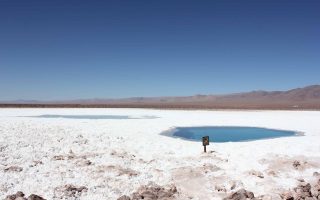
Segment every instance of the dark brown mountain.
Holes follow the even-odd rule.
[[[306,87],[294,89],[287,91],[255,91],[243,93],[239,93],[224,95],[200,95],[181,97],[142,97],[119,99],[96,99],[80,100],[66,101],[44,102],[39,102],[31,101],[31,103],[19,102],[6,102],[6,105],[2,104],[2,106],[25,106],[32,107],[30,106],[53,107],[130,107],[153,108],[180,108],[213,109],[311,109],[320,110],[320,85],[314,85]]]

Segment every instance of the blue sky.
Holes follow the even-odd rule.
[[[187,0],[140,1],[124,0],[105,1],[59,0],[52,1],[46,0],[0,0],[0,100],[29,99],[45,100],[91,98],[113,98],[137,96],[175,96],[201,94],[217,94],[261,89],[268,90],[284,90],[307,85],[320,83],[320,0],[242,0],[191,1]]]

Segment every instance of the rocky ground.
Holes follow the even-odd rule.
[[[9,109],[0,111],[0,199],[40,199],[72,199],[120,199],[124,200],[143,199],[289,199],[319,199],[320,147],[320,126],[318,122],[320,118],[320,112],[232,111],[170,111],[130,109],[74,109]],[[266,127],[302,131],[305,136],[236,143],[211,143],[207,153],[203,153],[201,143],[187,141],[168,137],[158,134],[175,126],[198,126],[200,125],[233,125]],[[135,116],[135,119],[96,120],[78,119],[47,119],[28,117],[43,114],[87,114],[126,115]],[[156,116],[156,118],[138,118],[142,116]]]
[[[274,199],[293,200],[320,200],[320,176],[318,172],[314,172],[315,180],[318,180],[311,183],[306,182],[302,179],[298,180],[299,181],[298,186],[290,190],[286,191],[279,195],[272,194],[268,194],[256,196],[253,192],[248,191],[244,189],[240,189],[226,196],[223,200],[246,200],[250,199],[255,200],[270,200]],[[165,187],[157,185],[153,183],[145,186],[141,186],[137,191],[133,193],[129,196],[125,195],[120,196],[117,200],[142,200],[140,199],[149,200],[169,200],[180,199],[184,195],[179,194],[178,190],[175,185],[170,185]],[[55,198],[63,199],[64,198],[80,198],[82,193],[87,191],[87,187],[78,187],[71,185],[66,185],[63,187],[58,189],[57,195]],[[9,195],[4,200],[45,200],[44,198],[34,194],[31,194],[27,199],[23,192],[19,191],[15,194]]]

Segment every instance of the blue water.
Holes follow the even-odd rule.
[[[296,135],[296,132],[292,131],[279,130],[262,128],[250,127],[177,127],[174,132],[169,134],[171,136],[191,140],[198,141],[202,141],[202,136],[209,136],[211,142],[235,142],[255,140],[266,139],[270,138],[285,137],[292,136]]]
[[[153,116],[147,116],[137,117],[133,117],[126,115],[41,115],[37,116],[30,116],[28,117],[45,118],[58,118],[75,119],[154,119],[159,117]]]

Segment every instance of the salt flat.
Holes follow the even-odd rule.
[[[257,196],[267,194],[275,198],[285,190],[295,187],[298,179],[313,180],[313,172],[320,172],[320,111],[195,111],[140,109],[0,109],[0,199],[4,199],[7,195],[20,191],[29,194],[34,193],[49,199],[69,198],[74,199],[63,194],[60,190],[64,185],[70,184],[87,187],[86,191],[79,193],[77,198],[84,199],[116,199],[122,195],[130,195],[143,185],[154,183],[162,186],[175,185],[178,191],[176,199],[221,199],[228,194],[241,188],[251,191]],[[287,137],[256,141],[228,143],[212,143],[206,148],[209,152],[205,154],[200,142],[193,142],[159,135],[164,131],[177,126],[208,126],[206,125],[247,126],[262,127],[303,132],[305,136],[293,137]],[[29,117],[40,115],[128,115],[133,119],[75,119],[53,118],[39,118]],[[298,166],[294,165],[294,161],[299,162]],[[143,116],[155,116],[150,118]]]

